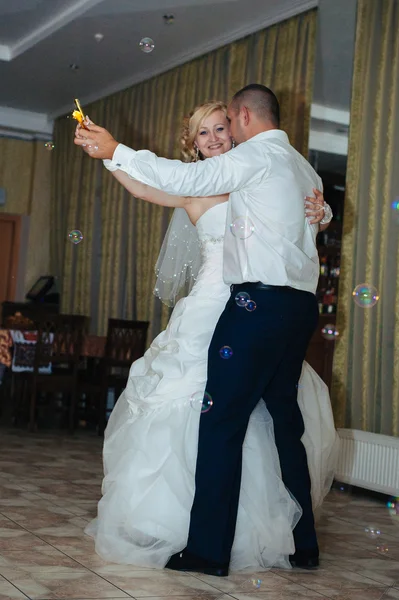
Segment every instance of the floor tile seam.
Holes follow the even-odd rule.
[[[361,558],[354,558],[354,560],[374,560],[379,559],[382,563],[383,561],[392,562],[397,562],[399,566],[399,559],[394,559],[394,558],[371,551],[367,551],[372,555],[368,558],[363,559]],[[335,561],[341,560],[338,558],[336,559],[328,559],[322,560],[322,564],[328,561],[331,566],[336,566]],[[351,558],[346,559],[345,565],[351,565],[352,567],[351,569],[347,568],[352,572],[357,572],[352,569],[356,565],[351,562]],[[399,568],[398,571],[399,573]]]
[[[117,585],[111,582],[104,578],[100,575],[95,573],[92,573],[110,585],[117,590],[118,590],[130,597],[133,597],[129,593],[121,588]],[[26,596],[29,598],[31,598],[21,590],[16,584],[9,580],[6,576],[2,575],[2,576],[6,580],[12,585],[20,591]],[[87,574],[88,569],[84,571],[74,571],[79,573],[86,574]],[[107,596],[100,599],[102,600],[106,600]],[[34,577],[32,577],[33,581],[35,581]],[[89,599],[83,599],[86,600],[91,600]],[[28,573],[25,575],[29,575]],[[46,599],[42,599],[40,600],[44,600]]]
[[[374,587],[382,587],[386,585],[378,581],[376,581],[369,577],[364,576],[360,576],[370,580],[370,582],[372,582],[378,584],[373,586]],[[297,585],[301,585],[306,588],[313,591],[317,591],[318,590],[314,590],[304,583],[301,583]],[[363,589],[365,588],[356,587],[354,581],[354,587],[352,588],[346,588],[349,589]],[[316,578],[312,581],[318,583],[320,582],[320,586],[323,583],[319,580],[318,582]],[[285,577],[287,580],[293,582],[291,583],[295,583],[294,580],[288,579],[290,578]],[[347,571],[347,570],[348,569],[342,569],[341,567],[340,571]],[[356,572],[348,570],[351,573],[357,574]],[[389,586],[393,588],[393,585]],[[367,582],[364,583],[367,584]]]
[[[28,529],[19,523],[9,517],[7,517],[4,515],[2,516],[4,516],[10,521],[28,533],[36,537],[42,541],[46,543],[48,543],[47,540],[45,540],[36,533]]]
[[[77,515],[69,510],[70,509],[66,509],[64,510],[68,511],[68,515],[57,515],[57,513],[52,513],[53,515],[63,517],[63,516],[67,518],[71,517],[72,518],[85,518],[81,515]],[[9,520],[13,520],[10,517],[0,510],[0,516],[2,516]],[[11,506],[10,508],[15,511],[22,507],[15,507],[14,510]],[[60,508],[65,508],[60,506],[54,504],[55,507]],[[15,523],[19,524],[18,522]]]
[[[41,541],[55,550],[62,553],[63,555],[77,563],[79,565],[80,565],[87,570],[92,571],[86,567],[81,563],[75,559],[75,558],[68,555],[45,539],[44,539],[39,535],[30,531],[25,528],[21,526],[20,527],[25,531],[31,535],[32,535]],[[10,520],[14,523],[19,526],[19,524],[9,519]],[[1,555],[1,551],[0,549],[0,553]]]
[[[6,581],[11,585],[11,586],[19,591],[25,597],[31,600],[30,596],[29,596],[15,584],[8,579],[8,578],[3,575],[0,576]]]
[[[218,596],[215,600],[224,595],[229,595],[232,593],[226,592],[218,588],[214,585],[213,584],[209,584],[201,579],[201,577],[197,576],[190,572],[186,572],[189,576],[203,583],[206,583],[215,589],[216,592],[220,592],[221,596]],[[246,583],[251,580],[247,579],[242,585],[246,584]],[[202,591],[205,593],[205,591],[201,590]],[[212,593],[209,591],[208,589],[209,593]]]

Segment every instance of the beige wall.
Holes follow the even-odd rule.
[[[51,153],[45,147],[43,142],[26,141],[7,138],[0,138],[0,187],[6,188],[6,206],[0,207],[0,211],[12,214],[29,215],[29,230],[28,249],[24,281],[25,294],[40,275],[49,274],[50,183]]]

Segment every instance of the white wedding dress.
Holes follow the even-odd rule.
[[[154,341],[143,357],[132,365],[126,388],[116,403],[105,431],[103,496],[98,506],[98,516],[85,531],[95,538],[96,552],[107,561],[150,567],[164,567],[170,556],[186,547],[194,488],[200,408],[192,399],[205,391],[207,368],[207,352],[215,326],[230,294],[229,287],[222,282],[223,236],[225,228],[227,203],[212,206],[197,222],[203,261],[197,280],[190,294],[176,304],[167,328]],[[289,568],[288,555],[294,551],[292,530],[300,516],[300,510],[282,483],[271,418],[261,399],[251,417],[244,444],[241,489],[236,531],[230,567],[233,571],[244,569],[262,570],[275,566]],[[307,452],[312,483],[312,497],[315,508],[320,505],[332,482],[337,451],[337,440],[327,387],[310,366],[304,363],[298,391],[299,404],[304,418],[306,430],[303,439]]]

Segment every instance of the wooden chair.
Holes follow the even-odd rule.
[[[1,412],[2,420],[8,424],[12,423],[16,421],[16,411],[15,406],[18,405],[18,399],[22,392],[18,385],[21,380],[18,373],[14,372],[11,367],[12,362],[3,377],[1,389]],[[25,333],[36,330],[35,322],[17,311],[14,315],[9,315],[4,321],[4,327],[11,341],[11,346],[14,346],[10,330],[14,332],[17,331]],[[30,366],[33,367],[33,354],[23,356],[18,345],[16,350],[10,352],[16,360],[26,361],[30,361]]]
[[[40,319],[36,322],[37,339],[34,349],[33,372],[22,372],[17,374],[24,382],[24,398],[29,384],[30,391],[29,408],[29,430],[36,430],[37,395],[39,391],[55,393],[56,392],[68,392],[70,396],[68,411],[69,430],[73,432],[77,389],[78,364],[82,353],[84,338],[88,328],[88,317],[75,315],[50,315],[46,318]],[[41,372],[45,366],[51,364],[51,373],[45,373]]]
[[[131,364],[143,355],[145,351],[149,322],[114,319],[109,319],[104,356],[100,361],[97,375],[93,375],[94,379],[90,382],[83,380],[79,386],[79,393],[83,392],[88,396],[94,397],[97,410],[98,428],[99,435],[103,435],[107,420],[107,404],[108,390],[113,387],[117,399],[125,387]]]

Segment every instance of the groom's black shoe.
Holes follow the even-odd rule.
[[[183,551],[172,555],[165,567],[166,568],[179,571],[191,571],[221,577],[228,576],[228,564],[219,563],[199,557],[191,553],[186,548]]]
[[[295,554],[289,557],[290,562],[293,567],[311,570],[317,569],[319,565],[319,552],[317,548],[313,549],[303,550],[296,550]]]

